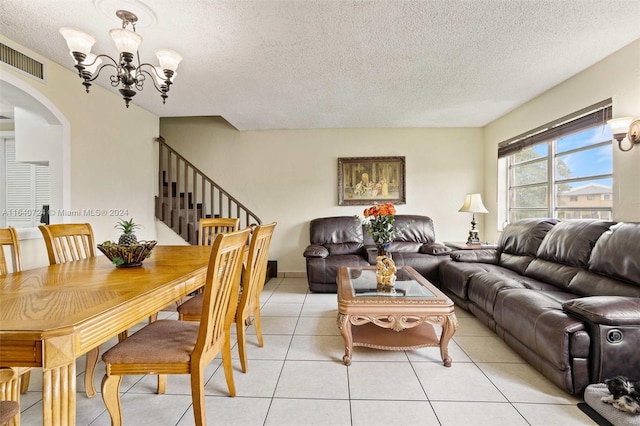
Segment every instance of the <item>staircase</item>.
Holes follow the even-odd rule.
[[[156,139],[159,144],[159,167],[158,194],[155,198],[155,216],[162,221],[188,242],[195,245],[198,240],[198,222],[200,218],[221,217],[235,217],[240,218],[240,229],[252,225],[261,224],[261,220],[257,216],[169,146],[164,138],[160,137]]]

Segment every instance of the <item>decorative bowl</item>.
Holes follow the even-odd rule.
[[[151,251],[158,242],[154,240],[152,241],[139,241],[138,243],[129,245],[122,245],[109,241],[97,245],[98,249],[119,268],[134,267],[141,266],[143,261],[151,255]]]

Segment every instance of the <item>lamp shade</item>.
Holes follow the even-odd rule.
[[[607,122],[613,135],[620,134],[626,134],[629,130],[629,128],[633,119],[632,117],[624,117],[608,120]]]
[[[82,31],[75,28],[67,27],[62,27],[59,31],[65,39],[70,52],[78,52],[87,55],[89,54],[94,43],[95,43],[95,39],[90,35]]]
[[[162,68],[162,67],[157,66],[153,68],[155,69],[155,74],[154,76],[159,86],[166,84],[166,77]],[[172,83],[177,75],[177,73],[175,73],[171,76],[170,80]]]
[[[174,51],[169,49],[160,49],[155,52],[160,64],[160,67],[164,70],[169,70],[175,72],[180,62],[183,58],[181,55]]]
[[[488,213],[488,211],[483,204],[480,194],[476,193],[472,194],[467,194],[463,206],[459,210],[459,212],[484,213]]]
[[[137,52],[138,48],[142,41],[142,37],[138,34],[132,31],[124,29],[113,29],[109,31],[109,34],[115,43],[119,53],[127,53],[134,54]]]

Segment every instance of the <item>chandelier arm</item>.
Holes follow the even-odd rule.
[[[118,68],[116,65],[110,64],[103,64],[97,69],[95,73],[92,74],[92,78],[88,79],[87,81],[91,82],[97,79],[99,75],[103,68],[107,67],[111,67],[115,69],[117,72]]]
[[[165,90],[158,86],[157,81],[157,77],[161,77],[166,81],[166,77],[159,75],[156,71],[154,66],[148,63],[144,63],[139,65],[137,69],[139,72],[147,74],[150,78],[152,80],[153,84],[157,91],[161,93],[168,92],[170,86],[166,85],[167,89]],[[151,68],[152,72],[146,70],[146,69],[142,68],[143,66],[147,66]]]

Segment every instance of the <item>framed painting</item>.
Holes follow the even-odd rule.
[[[366,205],[375,202],[391,202],[395,204],[406,204],[405,189],[405,157],[349,157],[345,158],[338,158],[338,205]]]

